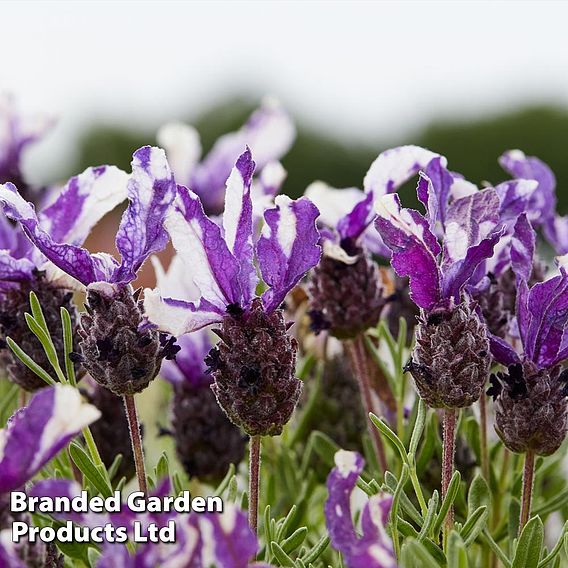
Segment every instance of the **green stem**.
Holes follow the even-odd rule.
[[[424,497],[420,483],[417,476],[416,469],[414,463],[409,469],[409,474],[412,485],[420,506],[421,511],[423,518],[427,515],[428,507],[426,501]]]
[[[480,418],[480,442],[481,464],[482,474],[488,484],[490,483],[489,456],[488,452],[487,431],[487,419],[486,398],[483,392],[479,400]]]

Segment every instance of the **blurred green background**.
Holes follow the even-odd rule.
[[[380,151],[401,144],[418,144],[448,156],[450,168],[465,175],[467,179],[478,184],[484,181],[495,183],[507,178],[496,160],[505,150],[519,148],[529,155],[538,156],[550,165],[557,177],[558,208],[561,213],[568,213],[568,165],[566,143],[568,139],[568,109],[550,106],[532,106],[509,112],[466,121],[433,120],[427,127],[398,139],[377,140],[376,144],[362,145],[345,144],[340,140],[304,127],[297,119],[298,136],[295,145],[282,162],[289,172],[284,192],[293,197],[298,197],[313,180],[320,179],[336,187],[361,187],[363,178],[370,164]],[[112,163],[128,170],[133,151],[144,144],[155,142],[155,131],[137,131],[98,124],[84,130],[79,142],[77,162],[68,169],[70,175],[93,164]],[[201,136],[204,154],[221,134],[238,129],[257,105],[258,101],[236,97],[197,116],[187,116],[186,121],[196,127]]]

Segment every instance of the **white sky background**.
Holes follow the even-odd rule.
[[[14,92],[24,108],[59,115],[57,130],[30,157],[43,176],[55,175],[73,150],[73,142],[82,126],[96,120],[136,127],[154,127],[166,119],[187,117],[233,94],[276,95],[306,123],[350,140],[372,141],[393,138],[428,123],[434,116],[467,117],[516,107],[529,101],[568,104],[568,3],[564,2],[302,2],[23,2],[0,1],[0,90]]]

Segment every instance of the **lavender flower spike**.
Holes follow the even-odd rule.
[[[326,522],[332,546],[342,553],[347,568],[396,568],[397,564],[391,540],[385,530],[392,503],[392,496],[374,495],[364,507],[361,520],[362,536],[358,536],[353,522],[350,501],[351,494],[354,489],[359,475],[363,469],[364,461],[358,453],[341,450],[335,454],[335,467],[328,476],[327,484],[329,495],[325,505]]]
[[[178,197],[165,223],[179,256],[190,270],[200,296],[198,301],[163,296],[159,291],[145,291],[145,306],[149,321],[162,330],[178,334],[191,332],[214,323],[222,324],[218,334],[223,340],[208,356],[207,362],[215,379],[213,389],[221,406],[233,422],[241,427],[250,435],[278,435],[288,420],[298,400],[301,384],[294,376],[297,343],[288,335],[280,305],[287,293],[320,258],[319,235],[315,225],[318,211],[310,201],[304,198],[294,201],[284,196],[276,197],[276,207],[264,213],[266,224],[257,243],[253,242],[253,209],[251,195],[251,184],[255,166],[248,148],[239,158],[227,181],[226,200],[223,222],[224,235],[219,226],[206,216],[198,196],[182,186],[178,186]],[[257,277],[255,258],[267,288],[260,298],[256,296]]]
[[[65,385],[57,385],[51,388],[44,389],[34,396],[28,406],[18,411],[9,421],[6,429],[0,431],[0,495],[20,488],[29,480],[75,436],[84,428],[99,418],[100,414],[96,408],[83,402],[79,390]]]

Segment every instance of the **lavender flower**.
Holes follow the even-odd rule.
[[[531,268],[535,245],[535,234],[527,218],[523,214],[516,223],[514,245],[512,251],[515,272],[518,276],[518,289],[516,311],[516,324],[523,351],[520,356],[511,345],[497,336],[490,336],[492,356],[500,363],[507,367],[508,372],[501,372],[491,376],[491,387],[488,392],[494,397],[496,430],[507,447],[516,452],[533,452],[540,455],[548,455],[556,451],[566,437],[568,409],[566,399],[568,392],[568,370],[563,371],[560,365],[568,356],[568,276],[565,265],[560,264],[560,274],[534,285],[529,289],[527,281]]]
[[[27,198],[33,200],[38,197],[34,189],[25,180],[22,170],[22,156],[27,148],[42,137],[51,126],[53,121],[44,117],[34,116],[25,116],[19,113],[11,97],[0,95],[0,183],[11,182],[17,185]]]
[[[1,215],[0,222],[0,304],[0,356],[7,369],[11,379],[27,390],[32,391],[45,386],[44,382],[19,361],[6,346],[5,339],[8,335],[43,368],[50,368],[49,363],[39,340],[30,332],[23,314],[29,310],[29,295],[32,290],[38,296],[59,357],[63,358],[63,346],[60,308],[65,307],[69,312],[74,323],[76,316],[71,291],[77,288],[77,281],[67,276],[34,247],[24,235],[31,235],[26,227],[22,232]],[[0,186],[0,200],[4,203],[17,202],[24,216],[50,233],[52,239],[59,242],[66,241],[78,246],[84,242],[91,230],[102,217],[126,198],[128,175],[115,167],[102,166],[88,169],[81,174],[70,179],[52,204],[36,215],[33,206],[25,202],[18,194],[14,185],[10,183]],[[11,206],[6,204],[5,209],[8,214]]]
[[[91,254],[58,229],[68,224],[75,209],[72,192],[52,206],[57,223],[51,226],[40,223],[32,205],[24,201],[12,184],[6,184],[0,191],[0,199],[8,216],[19,222],[24,232],[41,253],[62,271],[87,287],[87,314],[82,315],[80,332],[83,365],[95,380],[118,395],[130,395],[143,390],[156,375],[163,357],[174,357],[175,350],[171,341],[154,331],[139,329],[143,315],[130,285],[143,263],[149,256],[165,247],[169,237],[163,227],[163,220],[176,192],[175,183],[163,151],[157,148],[143,147],[134,153],[132,165],[132,173],[127,182],[129,205],[124,214],[116,238],[116,246],[122,257],[121,263],[105,253]]]
[[[306,194],[322,211],[321,223],[328,228],[322,230],[324,257],[315,269],[309,282],[311,328],[317,333],[328,328],[331,334],[342,339],[353,338],[370,327],[376,324],[386,303],[378,265],[369,257],[368,250],[383,256],[389,256],[389,251],[376,232],[368,230],[375,216],[373,209],[373,200],[379,196],[393,192],[437,155],[418,146],[405,146],[384,151],[373,163],[364,180],[365,192],[356,188],[334,189],[321,182],[314,183],[306,190]]]
[[[382,494],[371,497],[364,507],[361,518],[362,536],[358,537],[352,518],[350,498],[364,465],[363,459],[358,453],[341,450],[335,454],[335,467],[328,476],[327,484],[329,495],[325,505],[326,522],[332,546],[342,553],[347,568],[395,568],[397,564],[391,540],[385,530],[392,503],[392,497]]]
[[[28,406],[19,410],[9,421],[6,428],[0,431],[0,566],[59,566],[60,558],[53,544],[46,546],[41,543],[33,543],[22,542],[17,545],[4,538],[4,531],[9,532],[13,520],[24,520],[20,514],[17,519],[9,510],[9,492],[20,489],[75,436],[84,428],[99,418],[100,414],[96,408],[83,402],[78,391],[70,386],[58,385],[41,391],[33,397]],[[54,563],[48,565],[49,556]]]
[[[190,477],[196,476],[200,479],[218,481],[225,475],[231,463],[238,464],[243,458],[246,442],[246,438],[235,425],[231,423],[218,404],[211,388],[213,379],[206,371],[204,360],[213,347],[208,330],[202,329],[191,334],[180,337],[178,343],[181,349],[174,360],[167,360],[162,363],[160,375],[171,383],[173,388],[172,413],[172,431],[179,460]],[[175,255],[166,273],[156,257],[152,259],[155,267],[158,288],[162,294],[179,296],[187,300],[197,299],[199,295],[182,260]]]
[[[419,199],[426,206],[427,218],[414,210],[402,208],[397,194],[384,195],[376,201],[377,216],[375,226],[386,244],[392,251],[392,265],[399,276],[410,278],[410,290],[412,301],[421,309],[415,350],[407,368],[413,376],[420,395],[430,406],[452,408],[469,406],[479,398],[489,371],[489,346],[484,324],[473,310],[467,296],[461,296],[465,286],[476,284],[483,275],[484,261],[492,257],[496,245],[504,231],[500,221],[500,199],[494,187],[480,191],[447,170],[444,158],[438,157],[432,160],[421,175],[417,190]],[[438,240],[436,233],[441,235],[442,245]]]
[[[252,184],[253,204],[261,203],[272,197],[278,192],[286,174],[278,161],[291,147],[295,138],[295,128],[290,118],[278,102],[268,98],[250,117],[240,130],[220,137],[205,158],[200,163],[201,147],[198,134],[193,128],[182,123],[170,123],[163,126],[158,133],[158,143],[165,149],[177,182],[192,189],[200,198],[206,212],[210,214],[220,214],[223,208],[225,192],[225,183],[235,163],[243,148],[248,145],[253,152],[260,176],[256,182]]]
[[[300,395],[301,383],[294,377],[297,343],[289,336],[280,305],[287,293],[319,259],[318,232],[314,224],[319,211],[305,197],[294,202],[285,196],[276,197],[276,207],[265,212],[266,225],[257,244],[253,245],[252,205],[250,189],[255,165],[248,148],[239,158],[227,182],[226,201],[223,219],[224,237],[220,227],[206,216],[198,196],[186,188],[179,186],[177,199],[166,221],[166,225],[178,254],[192,272],[193,280],[201,295],[198,302],[162,297],[158,291],[145,291],[145,306],[149,320],[162,330],[178,335],[194,331],[211,324],[222,324],[217,332],[222,342],[211,351],[207,361],[215,381],[213,389],[219,403],[232,421],[251,435],[278,435],[290,417]],[[260,297],[256,296],[258,278],[254,262],[255,257],[267,288]]]

